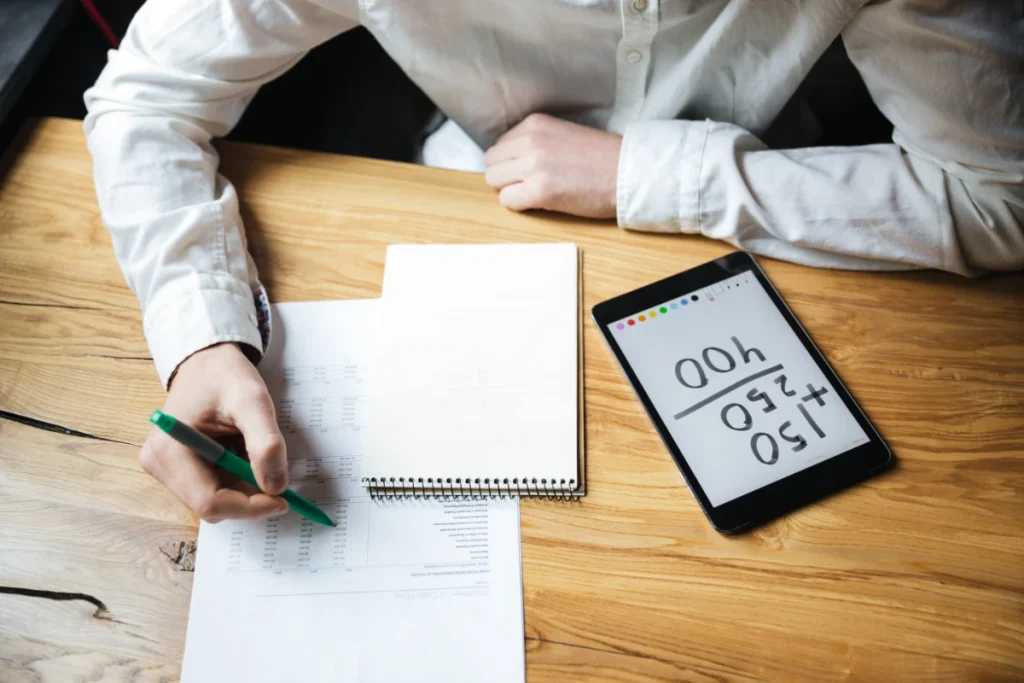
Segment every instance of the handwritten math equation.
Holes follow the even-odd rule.
[[[808,447],[808,437],[826,438],[826,433],[812,415],[812,411],[826,405],[826,397],[830,392],[828,388],[790,379],[781,363],[754,372],[673,415],[674,420],[679,420],[723,399],[718,415],[723,425],[735,432],[751,432],[749,442],[752,455],[763,465],[774,465],[780,458],[780,439],[795,453]],[[715,375],[729,375],[750,365],[754,357],[761,363],[767,362],[764,354],[755,347],[746,348],[735,335],[730,338],[735,352],[711,345],[702,351],[699,358],[682,358],[675,363],[674,374],[679,383],[688,389],[697,390],[707,387]],[[791,420],[786,420],[767,431],[755,431],[755,418],[775,412],[781,405],[794,403],[807,424],[794,425]],[[770,417],[763,420],[770,423],[774,418]]]

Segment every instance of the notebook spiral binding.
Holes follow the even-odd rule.
[[[577,501],[582,494],[573,490],[576,484],[576,479],[564,480],[526,478],[500,479],[424,478],[391,477],[387,478],[365,477],[361,479],[373,500],[413,500],[500,499],[520,497],[543,498],[565,501]]]

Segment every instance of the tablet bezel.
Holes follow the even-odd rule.
[[[730,534],[752,527],[858,482],[888,466],[892,461],[892,454],[874,427],[753,258],[745,252],[734,252],[725,256],[598,304],[592,308],[592,316],[695,497],[711,523],[720,532]],[[794,332],[868,437],[868,442],[804,469],[749,493],[717,506],[711,505],[701,485],[659,415],[608,327],[615,322],[664,302],[709,286],[744,272],[751,272],[759,281],[780,314]]]

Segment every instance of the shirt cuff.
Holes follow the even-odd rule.
[[[700,180],[703,156],[711,121],[668,121],[647,121],[630,124],[626,129],[621,147],[617,181],[617,219],[620,227],[655,232],[674,232],[695,233],[700,231]]]
[[[270,331],[269,309],[262,286],[251,287],[229,276],[210,274],[196,274],[176,280],[164,286],[144,313],[143,320],[145,335],[162,384],[166,389],[173,374],[181,362],[197,351],[218,343],[235,342],[246,344],[258,351],[263,352],[269,343]]]

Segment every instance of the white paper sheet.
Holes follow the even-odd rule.
[[[388,249],[374,367],[374,385],[369,417],[367,477],[439,481],[516,480],[526,489],[576,488],[568,483],[579,478],[578,419],[578,250],[573,244],[521,244],[513,245],[393,245]]]
[[[318,683],[349,681],[524,681],[525,668],[518,502],[514,501],[414,502],[371,502],[360,484],[369,359],[377,301],[280,304],[274,307],[274,340],[260,369],[274,398],[291,461],[292,487],[322,506],[339,526],[335,529],[313,524],[292,513],[266,523],[226,522],[216,525],[202,523],[182,677],[185,683],[236,681]]]

